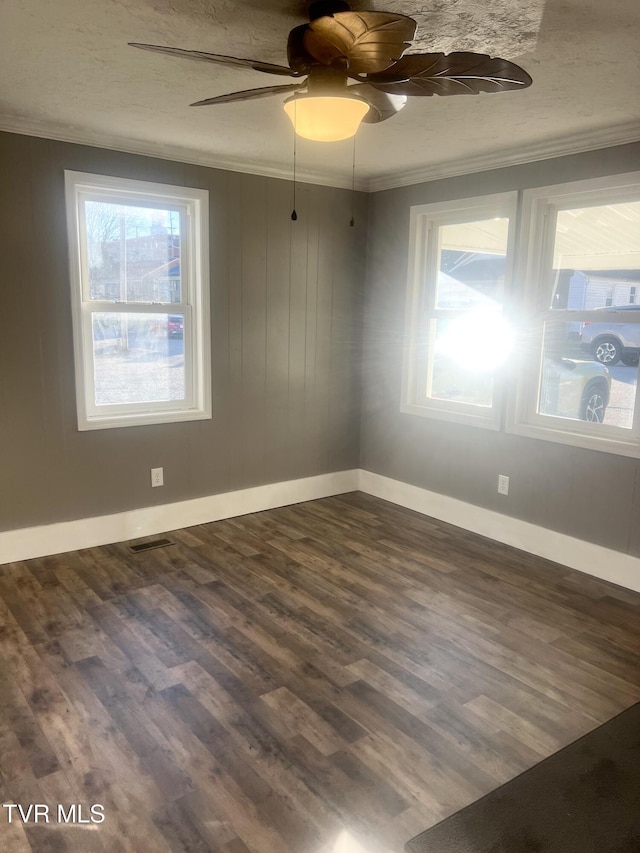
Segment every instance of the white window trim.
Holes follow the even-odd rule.
[[[530,332],[530,346],[520,359],[519,376],[507,407],[505,432],[572,446],[633,457],[640,457],[640,381],[637,392],[633,428],[627,429],[537,414],[538,379],[536,366],[542,354],[542,332],[546,319],[602,321],[602,314],[597,311],[581,311],[550,308],[550,291],[542,286],[545,270],[551,268],[550,255],[553,249],[549,213],[582,205],[617,203],[640,198],[640,171],[614,176],[566,183],[527,190],[523,192],[518,242],[517,269],[523,288],[520,295],[522,305],[521,326]],[[634,317],[632,312],[619,312],[620,322],[640,322],[640,317]],[[617,312],[607,311],[607,320],[615,321]]]
[[[439,400],[423,397],[418,392],[418,385],[425,372],[424,363],[427,356],[428,342],[424,341],[421,332],[425,322],[423,305],[425,300],[424,271],[432,258],[427,259],[427,247],[430,231],[443,225],[475,220],[479,217],[509,217],[509,227],[503,303],[506,316],[515,254],[516,218],[518,194],[516,191],[416,206],[411,208],[407,291],[402,381],[401,412],[461,424],[470,424],[492,430],[500,430],[502,423],[504,384],[502,372],[496,369],[492,405],[485,408],[473,404]],[[430,322],[439,314],[432,301],[429,312]],[[457,312],[442,309],[442,317],[452,317]],[[435,300],[435,293],[430,293],[429,300]],[[460,317],[469,312],[459,311]]]
[[[208,222],[208,194],[206,190],[91,174],[66,170],[65,185],[69,250],[78,426],[79,431],[150,424],[169,423],[212,418],[211,381]],[[82,295],[87,283],[85,245],[81,232],[80,202],[83,197],[101,195],[108,197],[140,202],[154,200],[186,206],[188,225],[183,244],[186,249],[181,266],[181,273],[186,269],[183,282],[182,304],[127,303],[122,306],[129,313],[184,313],[185,362],[185,401],[131,404],[97,407],[91,403],[93,388],[93,352],[91,336],[91,314],[106,308],[112,312],[115,304],[85,300]]]

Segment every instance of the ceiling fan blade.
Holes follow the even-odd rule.
[[[358,12],[348,11],[320,17],[310,23],[304,35],[303,43],[306,52],[323,64],[329,65],[341,58],[347,58],[349,74],[359,74],[381,72],[402,56],[415,34],[416,22],[410,17],[393,13],[369,11]]]
[[[403,57],[390,68],[382,72],[368,75],[367,80],[370,85],[387,93],[414,96],[473,94],[523,89],[531,85],[532,80],[528,73],[517,65],[501,58],[493,58],[487,55],[468,52],[455,52],[450,54],[438,53],[410,54]]]
[[[407,97],[403,95],[388,94],[376,89],[366,83],[362,83],[347,87],[348,93],[358,96],[370,104],[370,111],[363,117],[363,122],[368,123],[378,123],[394,116],[398,111],[404,107],[407,101]]]
[[[299,90],[304,87],[305,83],[292,84],[257,88],[253,89],[230,93],[194,102],[189,106],[201,106],[235,102],[240,101],[252,100]]]
[[[298,72],[287,67],[250,59],[245,59],[228,56],[164,46],[135,43],[129,43],[129,46],[158,53],[194,60],[254,69],[266,73],[284,76],[299,76]]]

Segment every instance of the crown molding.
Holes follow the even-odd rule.
[[[292,169],[246,160],[237,160],[217,156],[203,151],[151,141],[136,141],[119,137],[109,137],[79,128],[64,128],[43,122],[42,123],[0,116],[0,131],[41,138],[62,142],[93,147],[194,165],[241,173],[292,181]],[[296,172],[296,182],[352,190],[352,175],[339,176],[329,175],[320,171],[306,170],[298,166]],[[367,180],[356,179],[355,186],[356,191],[368,192]]]
[[[370,193],[414,185],[430,181],[476,173],[596,150],[640,141],[640,122],[630,122],[610,128],[596,130],[554,140],[549,140],[448,162],[437,163],[406,171],[369,178],[356,179],[355,190]],[[67,128],[10,117],[0,117],[0,131],[93,147],[218,169],[292,181],[292,170],[271,164],[225,158],[188,148],[151,141],[140,142],[118,137],[107,137],[78,128]],[[351,176],[328,175],[324,172],[298,168],[296,177],[299,182],[342,189],[352,189]]]
[[[640,122],[631,122],[626,124],[571,136],[507,149],[497,150],[490,153],[449,162],[440,163],[398,173],[371,178],[366,187],[369,193],[419,184],[425,182],[529,163],[632,143],[640,142]]]

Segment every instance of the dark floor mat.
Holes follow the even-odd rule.
[[[484,797],[410,840],[405,847],[406,853],[640,853],[640,702]]]

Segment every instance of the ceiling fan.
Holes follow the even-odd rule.
[[[376,123],[392,117],[405,105],[409,96],[474,94],[523,89],[531,85],[531,77],[519,66],[507,60],[471,52],[405,54],[415,34],[417,21],[405,15],[381,11],[353,11],[343,0],[318,0],[309,5],[310,22],[296,27],[289,33],[287,47],[288,66],[172,47],[134,43],[130,46],[172,56],[256,70],[268,74],[301,79],[297,82],[245,90],[197,101],[192,106],[214,105],[291,93],[284,105],[298,135],[318,141],[335,141],[353,136],[361,122]]]

